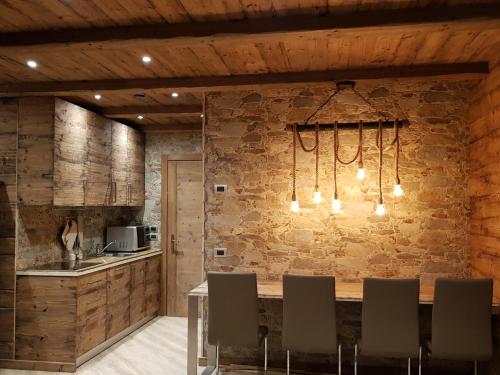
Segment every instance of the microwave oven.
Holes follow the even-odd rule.
[[[150,227],[146,225],[138,225],[134,226],[118,226],[108,227],[106,239],[108,244],[114,242],[107,249],[108,252],[136,252],[148,249],[150,244],[149,237]]]

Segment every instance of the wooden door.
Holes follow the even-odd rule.
[[[107,119],[92,112],[88,111],[87,136],[87,154],[85,170],[86,189],[85,192],[85,204],[89,206],[107,206],[111,204],[112,194],[111,173],[112,161],[111,157],[112,149],[111,150],[112,137],[111,120]]]
[[[143,133],[128,126],[127,164],[128,168],[128,206],[143,206],[145,197],[145,146]]]
[[[111,204],[117,206],[126,206],[128,197],[128,170],[127,161],[128,127],[113,120],[111,127],[112,127],[112,191]]]
[[[80,206],[85,205],[85,195],[86,188],[85,171],[87,152],[87,110],[62,100],[56,99],[55,104],[54,135],[54,205],[59,206]]]
[[[187,316],[187,292],[202,282],[203,244],[203,189],[202,166],[201,160],[169,160],[167,162],[167,232],[164,241],[168,252],[167,263],[167,314],[173,316]]]
[[[107,323],[106,338],[109,339],[130,326],[130,265],[125,265],[112,268],[108,271],[107,298]]]

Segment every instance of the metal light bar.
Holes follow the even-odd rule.
[[[359,129],[359,122],[354,122],[344,123],[338,122],[338,129]],[[315,131],[316,124],[311,124],[305,125],[301,124],[297,124],[297,131],[304,132]],[[363,123],[363,129],[378,129],[378,121],[368,121]],[[334,129],[334,123],[326,123],[322,124],[318,124],[320,131],[324,131]],[[399,128],[408,127],[410,124],[409,120],[397,120],[397,124]],[[394,121],[382,121],[382,128],[394,128]],[[293,124],[288,124],[284,130],[293,131]]]

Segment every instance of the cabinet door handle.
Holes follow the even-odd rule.
[[[127,185],[127,205],[130,205],[131,201],[131,185],[129,182]]]
[[[86,205],[87,197],[87,180],[83,180],[83,205]]]
[[[116,203],[117,201],[117,186],[116,181],[114,181],[112,182],[113,198],[113,203]]]

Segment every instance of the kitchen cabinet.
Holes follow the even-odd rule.
[[[99,115],[73,104],[57,98],[38,98],[19,98],[19,117],[18,198],[21,203],[34,205],[77,206],[142,206],[144,202],[144,138],[142,132]]]
[[[130,301],[129,297],[130,293],[130,265],[126,265],[114,268],[113,268],[108,271],[107,289],[107,315],[106,320],[107,324],[106,329],[106,337],[110,338],[127,328],[130,324]]]
[[[158,314],[160,303],[160,264],[161,255],[155,254],[150,257],[121,264],[102,270],[98,269],[80,276],[17,276],[15,347],[15,359],[20,360],[59,363],[66,366],[76,366],[81,358],[100,345],[100,351],[109,346],[120,334],[124,335],[136,324]]]

